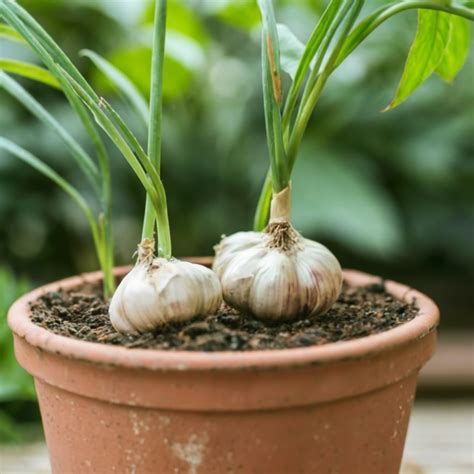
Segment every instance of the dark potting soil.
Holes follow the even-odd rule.
[[[202,318],[195,318],[190,321],[170,324],[156,331],[137,335],[123,335],[114,330],[109,320],[107,303],[103,299],[99,288],[85,287],[69,292],[61,291],[48,293],[31,304],[32,322],[56,334],[81,340],[134,348],[198,351],[246,351],[303,347],[358,338],[382,332],[402,324],[414,318],[418,311],[415,301],[408,304],[394,298],[385,291],[384,283],[369,286],[356,288],[345,285],[338,300],[327,314],[318,317],[276,324],[266,323],[223,305],[218,313]]]

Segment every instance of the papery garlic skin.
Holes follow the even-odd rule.
[[[338,298],[342,287],[342,270],[335,256],[324,246],[316,242],[301,237],[295,248],[288,252],[268,247],[268,234],[255,232],[240,232],[223,239],[217,247],[213,268],[221,281],[225,301],[231,306],[243,312],[248,312],[260,318],[275,320],[293,319],[299,317],[309,317],[326,312]]]
[[[266,232],[239,232],[223,239],[215,248],[216,254],[213,265],[213,269],[220,279],[225,302],[242,312],[250,313],[259,318],[271,320],[289,320],[301,317],[311,317],[326,312],[336,301],[342,289],[342,270],[336,257],[325,247],[319,243],[302,237],[289,223],[290,189],[286,187],[283,192],[274,196],[272,204],[272,219]]]
[[[112,298],[109,308],[109,315],[112,324],[117,331],[124,333],[139,333],[153,330],[167,323],[188,320],[196,316],[215,313],[219,308],[222,302],[222,291],[220,283],[214,272],[204,266],[174,259],[154,258],[147,261],[139,261],[131,271],[121,282]]]

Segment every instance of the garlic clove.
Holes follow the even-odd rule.
[[[292,314],[297,314],[300,312],[299,283],[294,260],[281,252],[272,249],[261,261],[253,282],[250,294],[249,303],[250,311],[254,314],[267,319],[283,319]]]
[[[219,244],[215,245],[215,252],[221,256],[220,260],[215,260],[213,264],[213,270],[220,278],[223,272],[227,267],[229,260],[233,259],[235,255],[245,250],[258,246],[262,242],[261,233],[257,232],[238,232],[229,236],[224,236]]]
[[[259,267],[259,260],[266,255],[265,248],[257,247],[250,248],[243,252],[235,255],[240,258],[234,258],[231,264],[227,265],[221,280],[223,287],[223,292],[226,296],[225,301],[230,305],[242,311],[250,311],[248,306],[250,294],[254,279]]]
[[[319,243],[305,239],[305,259],[302,254],[299,256],[298,267],[298,274],[300,286],[300,293],[306,295],[306,302],[309,312],[308,316],[312,316],[325,313],[334,303],[337,299],[342,289],[342,270],[337,260],[331,252]],[[313,262],[318,262],[317,266]]]

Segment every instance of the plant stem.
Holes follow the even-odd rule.
[[[165,49],[166,23],[166,0],[157,0],[155,8],[155,18],[153,42],[151,88],[150,105],[150,116],[148,138],[148,154],[159,176],[161,165],[161,135],[162,113],[163,68]],[[171,244],[169,224],[167,212],[165,209],[161,210],[158,215],[154,211],[150,197],[151,196],[147,196],[144,221],[143,227],[142,238],[153,238],[153,233],[155,225],[155,218],[157,223],[158,243],[158,255],[167,258],[171,257]],[[161,203],[161,206],[166,206],[166,201]]]

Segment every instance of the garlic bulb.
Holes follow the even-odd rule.
[[[135,333],[153,330],[169,322],[187,320],[200,315],[212,314],[218,310],[222,302],[222,292],[220,282],[213,271],[203,266],[175,259],[154,258],[153,253],[154,244],[152,240],[144,240],[139,247],[137,264],[126,276],[119,285],[110,303],[109,312],[111,323],[117,331],[125,333]]]
[[[239,232],[223,239],[217,246],[213,269],[221,280],[224,299],[228,304],[243,312],[248,312],[260,318],[274,320],[282,320],[321,314],[327,311],[339,296],[342,285],[342,272],[339,263],[333,254],[324,246],[311,240],[303,238],[289,223],[290,189],[286,187],[283,191],[273,196],[270,223],[265,232]]]

